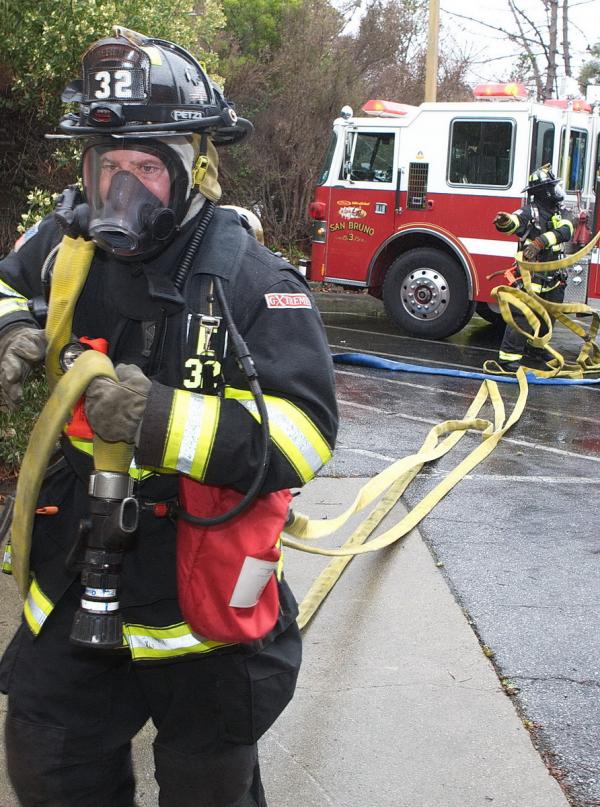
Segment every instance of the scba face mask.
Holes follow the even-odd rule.
[[[89,208],[89,235],[100,248],[122,258],[137,258],[150,256],[159,252],[171,240],[188,207],[191,188],[189,166],[184,166],[181,157],[182,149],[177,150],[156,141],[149,143],[114,142],[90,145],[83,155],[83,176],[85,193]],[[190,145],[190,164],[193,160],[193,150]]]
[[[558,206],[564,199],[564,193],[562,183],[557,181],[545,183],[539,186],[532,191],[532,195],[535,201],[541,205],[548,205],[552,207]]]
[[[565,197],[564,187],[562,181],[558,181],[554,187],[553,192],[554,200],[557,204],[564,201]]]

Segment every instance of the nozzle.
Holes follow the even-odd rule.
[[[117,649],[123,647],[122,624],[122,618],[119,611],[107,613],[95,613],[79,608],[75,616],[70,637],[71,642],[79,646],[91,648],[106,649]]]

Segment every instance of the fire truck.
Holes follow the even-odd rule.
[[[310,208],[312,248],[308,279],[368,290],[369,294],[382,299],[388,316],[402,332],[426,338],[444,338],[462,329],[476,311],[492,323],[500,318],[490,290],[503,282],[502,271],[510,267],[517,249],[517,239],[499,234],[492,223],[498,210],[512,212],[522,204],[529,174],[542,164],[551,164],[555,175],[563,179],[566,207],[574,221],[575,233],[570,249],[576,252],[598,228],[596,184],[600,175],[600,119],[598,111],[582,100],[528,102],[525,86],[515,83],[477,86],[473,102],[410,105],[371,99],[362,108],[363,116],[355,117],[350,107],[344,107],[334,123],[331,140]],[[565,300],[584,301],[600,297],[600,254],[597,248],[570,269]]]

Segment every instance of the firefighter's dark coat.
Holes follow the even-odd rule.
[[[301,275],[248,234],[234,212],[217,209],[192,269],[185,293],[185,305],[168,298],[174,291],[167,278],[175,273],[196,224],[192,221],[159,257],[143,264],[119,261],[97,250],[84,288],[76,306],[72,330],[78,336],[107,338],[113,363],[135,363],[154,380],[135,457],[138,465],[172,473],[153,473],[138,485],[142,501],[166,500],[176,495],[176,468],[162,468],[175,388],[182,388],[189,346],[184,338],[191,312],[203,309],[201,275],[219,275],[224,281],[234,320],[252,353],[263,392],[295,406],[321,436],[324,444],[332,450],[338,425],[332,364],[319,314]],[[121,602],[125,620],[138,625],[166,626],[182,622],[176,599],[174,525],[143,509],[135,548],[125,554]],[[86,511],[85,479],[91,468],[90,458],[63,439],[63,450],[68,461],[44,485],[39,504],[58,504],[59,516],[36,520],[31,565],[38,586],[52,603],[56,603],[74,579],[64,564],[65,556],[75,539],[77,524]],[[236,400],[222,399],[214,440],[202,482],[232,486],[244,492],[251,484],[260,467],[259,426],[255,418]],[[51,216],[42,222],[37,232],[0,263],[0,305],[5,304],[0,328],[32,320],[25,308],[9,310],[16,291],[26,299],[42,294],[40,275],[43,261],[61,237]],[[263,492],[302,485],[306,481],[275,443]],[[245,390],[248,386],[229,351],[222,365],[226,385]],[[282,631],[296,616],[296,605],[283,580],[282,587],[282,614],[274,633]],[[293,307],[296,300],[310,300],[310,307]],[[292,307],[286,306],[286,295],[302,295],[292,298]],[[273,299],[284,304],[269,308]],[[152,298],[149,287],[160,292]]]

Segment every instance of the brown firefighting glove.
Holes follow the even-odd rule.
[[[34,327],[19,324],[0,332],[0,388],[9,407],[14,410],[21,401],[23,393],[23,384],[32,369],[43,361],[46,353],[47,344],[44,331]]]
[[[150,389],[152,383],[136,365],[117,365],[116,370],[118,382],[105,377],[96,378],[88,386],[85,397],[85,412],[93,432],[107,442],[121,442],[134,443],[143,418]]]
[[[511,228],[513,223],[511,218],[509,214],[505,212],[502,211],[498,212],[493,221],[493,223],[498,231],[505,231]]]
[[[524,247],[523,252],[523,256],[526,261],[535,261],[540,253],[545,247],[544,243],[540,238],[536,238]]]

